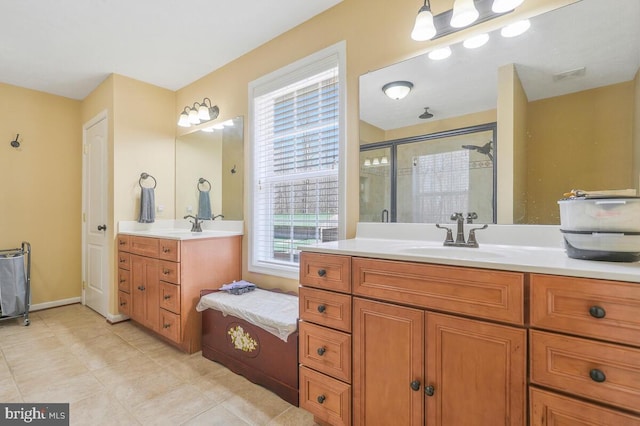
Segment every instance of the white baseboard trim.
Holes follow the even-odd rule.
[[[58,307],[77,303],[81,303],[82,300],[81,297],[73,297],[75,298],[63,299],[54,301],[35,304],[30,305],[29,311],[35,311]]]
[[[122,314],[118,314],[116,315],[108,313],[106,318],[109,323],[113,324],[124,321],[128,320],[130,317],[127,316]]]

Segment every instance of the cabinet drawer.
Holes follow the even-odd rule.
[[[556,425],[579,426],[609,425],[622,426],[636,426],[640,425],[640,417],[629,415],[564,396],[534,388],[530,388],[530,426],[549,426]]]
[[[131,284],[130,271],[128,270],[118,268],[118,290],[123,292],[130,293],[131,291]]]
[[[180,263],[173,262],[169,261],[161,261],[160,264],[159,276],[161,280],[177,284],[180,284]]]
[[[168,310],[176,314],[180,314],[180,287],[174,284],[169,283],[162,281],[160,283],[160,307]]]
[[[399,261],[359,258],[354,257],[352,261],[353,287],[354,294],[436,310],[446,311],[515,324],[524,324],[524,273],[497,271],[472,268],[443,266]]]
[[[299,327],[299,361],[300,363],[338,379],[346,382],[351,383],[351,335],[312,324],[311,323],[301,322]]]
[[[155,238],[136,236],[130,236],[129,241],[130,248],[129,249],[130,252],[136,254],[149,257],[158,257],[159,247],[159,239]]]
[[[130,316],[130,309],[131,301],[130,294],[122,291],[118,291],[118,312],[119,312],[124,315],[129,316]]]
[[[342,382],[301,366],[300,369],[300,407],[310,412],[318,419],[332,425],[351,425],[351,386]]]
[[[161,259],[177,262],[181,261],[180,260],[180,241],[171,239],[160,239],[159,242],[159,248],[158,257]]]
[[[171,340],[180,343],[180,315],[167,311],[163,309],[160,309],[159,331],[161,335],[165,336]]]
[[[309,288],[303,287],[299,289],[300,318],[303,320],[349,332],[351,331],[352,321],[351,296],[347,295]]]
[[[130,239],[129,235],[125,235],[119,234],[117,238],[117,246],[118,250],[129,251],[130,249]]]
[[[302,252],[300,258],[300,283],[306,286],[328,289],[346,293],[351,293],[351,258],[347,256],[333,255]]]
[[[640,350],[622,346],[530,330],[530,370],[532,383],[554,388],[590,399],[610,404],[633,411],[640,412]]]
[[[118,253],[118,266],[119,268],[129,270],[130,268],[130,254],[126,252],[120,251]]]
[[[640,346],[640,284],[591,279],[531,274],[531,325],[535,327],[566,332],[606,340]]]

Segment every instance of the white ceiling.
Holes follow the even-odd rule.
[[[427,106],[434,115],[431,121],[497,108],[497,68],[514,62],[529,101],[546,98],[630,80],[634,77],[640,66],[640,0],[617,0],[608,3],[597,0],[583,0],[576,3],[534,18],[530,30],[519,37],[508,39],[492,32],[489,42],[481,48],[470,50],[458,44],[451,47],[453,54],[443,61],[432,61],[424,55],[363,75],[360,79],[360,119],[385,130],[425,123],[419,117]],[[398,101],[387,98],[381,89],[384,84],[398,80],[408,80],[415,84],[408,97]],[[577,69],[586,66],[585,76],[554,82],[553,74]]]
[[[0,0],[0,82],[50,93],[76,99],[83,99],[112,72],[172,90],[177,90],[213,71],[342,1],[338,0],[241,0]]]

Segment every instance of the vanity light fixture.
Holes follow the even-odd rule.
[[[425,107],[424,109],[425,109],[424,113],[420,114],[418,118],[423,119],[429,119],[433,117],[434,116],[433,114],[429,112],[429,107]]]
[[[450,25],[455,28],[460,28],[465,27],[471,24],[477,20],[479,16],[479,13],[474,4],[474,0],[455,0],[453,8],[452,16],[450,21]]]
[[[363,165],[366,167],[372,166],[371,165],[371,160],[368,158],[366,158]]]
[[[376,166],[380,165],[380,161],[377,157],[375,158],[374,158],[372,163],[374,167],[375,166]]]
[[[191,106],[185,106],[185,107],[179,117],[178,126],[183,127],[188,127],[212,120],[216,119],[219,114],[219,107],[211,104],[210,98],[204,98],[202,102],[196,102]]]
[[[388,160],[387,156],[383,156],[382,158],[381,156],[380,164],[384,165],[388,164],[389,161]]]
[[[428,57],[433,60],[442,60],[448,58],[452,53],[451,49],[449,46],[445,46],[445,47],[433,50],[434,51],[429,52]]]
[[[472,49],[478,48],[484,45],[488,42],[489,38],[489,34],[485,33],[484,33],[477,35],[464,40],[463,45],[465,48]]]
[[[525,20],[518,21],[502,28],[500,32],[502,36],[507,38],[516,37],[524,33],[530,28],[531,24],[529,20],[525,18]]]
[[[524,0],[494,0],[492,7],[492,11],[496,13],[503,13],[514,9],[518,6],[523,3]]]
[[[382,88],[382,91],[390,98],[396,100],[402,99],[407,96],[413,87],[413,83],[406,81],[396,81],[385,84]]]
[[[431,11],[429,0],[424,0],[424,5],[420,8],[411,34],[411,38],[416,41],[424,41],[429,40],[436,35],[436,29],[434,23],[434,17]]]

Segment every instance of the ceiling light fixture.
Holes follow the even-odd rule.
[[[463,45],[466,48],[470,49],[474,49],[480,47],[484,45],[488,42],[489,38],[489,34],[485,33],[484,33],[477,35],[464,40]]]
[[[530,28],[531,24],[529,20],[525,19],[508,25],[501,29],[501,35],[504,37],[509,38],[518,36],[524,33]]]
[[[413,87],[412,83],[408,81],[396,81],[385,84],[382,88],[382,91],[390,98],[396,100],[402,99],[407,96]]]
[[[191,106],[185,106],[185,107],[179,117],[178,126],[183,127],[187,127],[216,119],[219,114],[219,107],[211,104],[210,98],[204,98],[202,103],[196,102]]]
[[[503,13],[514,9],[518,6],[523,3],[524,0],[494,0],[492,7],[492,11],[496,13]]]
[[[445,47],[434,50],[430,52],[429,51],[428,57],[433,60],[440,60],[448,58],[452,53],[451,49],[449,46],[445,46]]]
[[[450,25],[455,28],[460,28],[465,27],[471,24],[477,20],[479,16],[479,13],[474,4],[474,0],[455,0],[453,8],[453,13],[450,21]]]
[[[436,35],[436,29],[434,23],[434,18],[430,8],[429,0],[424,0],[424,5],[420,8],[411,34],[411,38],[416,41],[424,41],[429,40]]]
[[[434,115],[428,111],[429,109],[429,107],[425,107],[425,112],[420,115],[419,116],[420,119],[429,119],[433,117]]]

